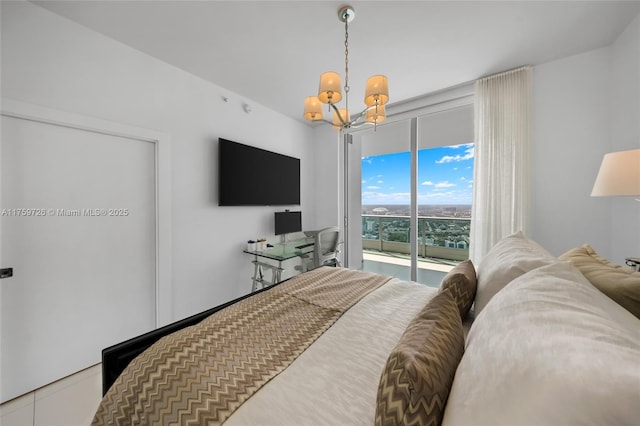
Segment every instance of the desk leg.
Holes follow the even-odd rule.
[[[277,270],[274,270],[272,281],[272,285],[280,282],[281,280],[280,276],[281,274],[281,270],[279,269],[275,269]]]
[[[283,270],[281,263],[283,263],[279,261],[278,263],[278,267],[276,268],[274,268],[272,278],[272,285],[280,282],[281,280],[281,274]]]
[[[254,273],[252,283],[252,290],[250,291],[255,292],[257,289],[257,284],[262,281],[262,271],[256,256],[254,262]]]
[[[252,280],[252,292],[258,291],[258,284],[260,284],[260,288],[264,288],[267,286],[273,285],[279,283],[281,280],[281,274],[283,270],[280,261],[278,266],[271,264],[258,261],[256,255],[256,259],[253,261],[254,265],[254,274]],[[267,269],[271,271],[271,282],[266,281],[264,275],[264,270]]]

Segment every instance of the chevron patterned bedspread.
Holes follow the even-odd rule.
[[[209,317],[198,324],[164,337],[131,362],[104,397],[93,420],[92,425],[141,425],[154,424],[205,425],[222,423],[239,407],[264,385],[286,368],[345,312],[365,296],[386,283],[389,277],[341,268],[323,267],[295,277],[273,289],[243,300]]]

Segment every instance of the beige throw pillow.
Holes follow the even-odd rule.
[[[636,272],[632,269],[613,263],[602,257],[589,245],[586,244],[581,247],[570,250],[560,256],[560,259],[569,261],[598,289],[640,319],[640,272]]]
[[[514,279],[536,268],[557,262],[557,258],[552,255],[536,242],[525,237],[521,231],[504,238],[493,246],[477,267],[477,291],[474,310],[476,318],[495,294],[497,293]]]

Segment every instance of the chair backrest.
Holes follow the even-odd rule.
[[[338,227],[330,227],[319,230],[315,236],[314,247],[314,255],[313,259],[314,267],[318,267],[327,264],[333,264],[339,267],[338,254],[338,248],[340,241],[340,232]]]

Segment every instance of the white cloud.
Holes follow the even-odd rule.
[[[373,191],[369,192],[362,192],[362,202],[365,204],[409,204],[410,200],[410,193],[403,192],[399,193],[381,193]]]
[[[373,190],[377,190],[382,188],[378,186],[369,185],[371,186],[367,186],[367,189]]]
[[[448,192],[434,192],[427,194],[426,193],[426,198],[436,198],[451,197],[454,193],[450,191]]]
[[[424,186],[429,186],[433,185],[433,182],[431,181],[426,181],[420,184]]]
[[[437,188],[440,189],[444,188],[448,188],[456,186],[456,184],[448,182],[449,181],[443,181],[434,185],[436,189]]]
[[[457,162],[462,161],[469,160],[474,158],[474,145],[469,143],[466,147],[464,155],[447,156],[443,156],[440,160],[436,160],[436,164],[442,164],[452,162]]]

